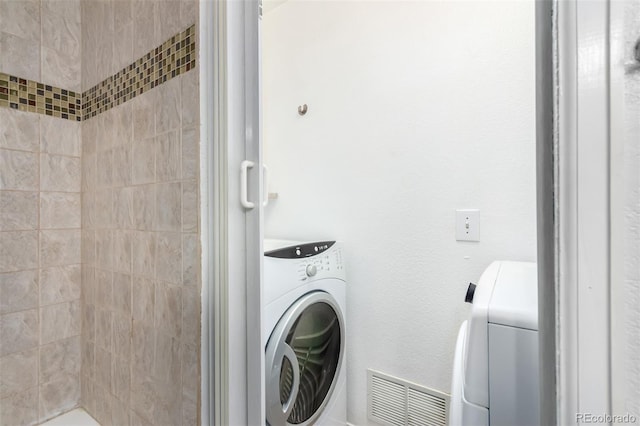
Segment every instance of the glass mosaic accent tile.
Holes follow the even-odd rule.
[[[83,119],[88,119],[108,110],[169,80],[194,68],[196,62],[195,25],[174,36],[130,65],[88,90],[82,93]]]
[[[77,121],[88,119],[119,105],[171,79],[196,67],[196,43],[195,24],[165,42],[117,73],[82,93],[75,92],[6,74],[0,72],[0,107],[6,107],[48,115],[55,117]]]
[[[60,118],[76,121],[81,121],[82,117],[82,107],[81,103],[82,95],[79,93],[44,84],[3,73],[0,73],[0,107],[7,107],[24,111],[34,112]]]

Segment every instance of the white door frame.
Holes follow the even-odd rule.
[[[262,302],[262,213],[263,186],[259,90],[259,0],[200,0],[200,26],[201,170],[202,290],[201,425],[258,425],[264,423],[264,349],[261,345]],[[244,160],[255,162],[248,174],[248,196],[257,206],[251,210],[244,209],[240,202],[240,164]]]
[[[622,3],[610,0],[577,1],[567,0],[556,2],[557,22],[557,134],[556,157],[557,176],[556,195],[557,229],[557,366],[558,424],[588,424],[589,420],[578,415],[623,415],[618,412],[616,378],[623,374],[613,361],[617,355],[616,316],[622,282],[622,227],[621,181],[623,135],[619,134],[621,128],[624,67],[622,63]]]

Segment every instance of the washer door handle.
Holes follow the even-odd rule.
[[[283,357],[287,358],[292,366],[293,372],[293,383],[291,391],[288,399],[282,406],[282,410],[285,418],[289,417],[294,407],[298,392],[299,388],[300,380],[299,364],[296,356],[294,351],[289,345],[285,343],[284,346]]]

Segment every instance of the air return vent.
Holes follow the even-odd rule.
[[[371,420],[384,425],[401,426],[447,426],[448,414],[449,395],[391,376],[372,370],[368,370],[368,397],[367,406],[368,416]]]

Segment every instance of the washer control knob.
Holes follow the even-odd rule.
[[[308,264],[306,268],[306,273],[308,277],[312,277],[316,275],[317,273],[317,268],[315,265],[311,264]]]

